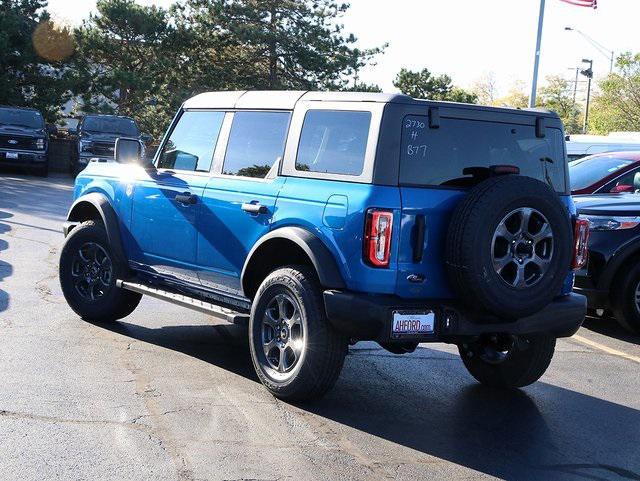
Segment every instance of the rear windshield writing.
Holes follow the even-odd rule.
[[[489,167],[495,165],[514,165],[519,167],[521,175],[533,177],[549,184],[557,191],[565,192],[565,164],[562,133],[560,129],[547,128],[545,138],[536,138],[534,126],[473,120],[441,118],[439,128],[429,128],[428,116],[409,115],[404,118],[402,128],[400,179],[402,184],[462,187],[470,185],[471,175],[462,173],[465,168],[478,167]]]

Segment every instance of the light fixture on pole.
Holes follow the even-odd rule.
[[[583,32],[567,25],[564,29],[566,31],[571,31],[575,32],[579,34],[584,38],[600,53],[604,56],[609,60],[610,68],[610,74],[613,70],[614,58],[615,52],[607,48]]]
[[[593,60],[589,59],[582,59],[582,63],[588,64],[589,66],[588,68],[580,71],[580,73],[588,79],[587,95],[584,120],[583,127],[583,133],[586,134],[588,127],[588,120],[590,99],[591,83],[593,76]]]

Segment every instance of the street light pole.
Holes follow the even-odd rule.
[[[587,95],[584,120],[583,127],[583,133],[586,134],[588,127],[588,121],[590,101],[591,82],[593,77],[593,60],[587,59],[582,59],[582,62],[589,64],[588,69],[582,70],[580,73],[588,78]]]
[[[614,64],[614,60],[615,52],[609,49],[586,34],[578,29],[575,29],[567,25],[564,29],[566,31],[573,31],[579,34],[595,47],[599,52],[609,60],[610,68],[610,73],[612,73]]]
[[[529,107],[535,107],[536,100],[537,82],[538,73],[540,56],[541,44],[542,33],[544,14],[545,4],[545,0],[540,0],[540,8],[537,35],[536,47],[534,61],[534,65],[533,74],[530,97],[529,98]]]

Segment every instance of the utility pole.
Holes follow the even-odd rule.
[[[577,67],[575,69],[575,80],[573,92],[573,100],[572,104],[574,108],[575,107],[576,101],[577,90],[579,75],[580,69],[581,68]]]
[[[593,77],[593,61],[589,59],[582,59],[582,62],[590,66],[586,69],[581,71],[580,73],[588,78],[587,95],[584,121],[583,126],[583,133],[586,134],[588,127],[588,120],[590,101],[591,82]]]
[[[535,107],[536,100],[537,82],[539,65],[540,57],[541,43],[542,33],[544,14],[545,4],[545,0],[540,0],[540,8],[538,24],[536,46],[534,61],[533,77],[532,80],[531,91],[529,99],[529,107]]]

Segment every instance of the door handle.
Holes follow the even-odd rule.
[[[175,198],[176,202],[186,205],[193,205],[197,203],[197,196],[194,195],[187,192],[184,192],[186,193],[176,195]]]
[[[266,214],[268,211],[267,207],[258,203],[243,203],[241,207],[243,211],[253,214]]]

